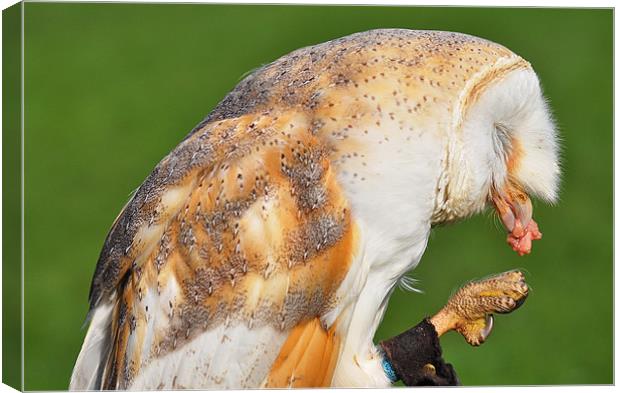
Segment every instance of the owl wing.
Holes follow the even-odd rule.
[[[311,120],[296,112],[255,114],[209,123],[191,135],[159,163],[116,220],[106,240],[94,276],[90,294],[92,321],[72,376],[71,389],[142,389],[329,386],[341,345],[337,318],[323,318],[341,303],[338,290],[353,261],[357,243],[357,231],[348,204],[329,160],[330,148],[312,134]]]

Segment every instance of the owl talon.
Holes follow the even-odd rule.
[[[485,342],[494,327],[494,313],[503,314],[509,313],[520,307],[528,296],[529,290],[523,275],[520,271],[509,271],[489,278],[469,283],[461,288],[451,297],[446,305],[434,316],[430,320],[435,327],[439,336],[451,330],[456,330],[462,335],[470,345],[477,346]]]
[[[486,339],[490,334],[493,328],[494,324],[494,318],[492,314],[488,314],[485,318],[485,323],[486,321],[485,327],[481,332],[480,339],[481,337],[481,342],[487,341],[486,340]]]

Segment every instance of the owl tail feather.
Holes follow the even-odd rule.
[[[93,310],[92,319],[83,344],[72,373],[69,390],[99,390],[108,354],[110,347],[111,338],[110,336],[113,304],[111,303],[106,305],[104,303]]]

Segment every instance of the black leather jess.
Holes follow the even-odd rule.
[[[458,377],[452,365],[444,361],[438,335],[434,327],[427,318],[414,327],[396,336],[379,343],[385,357],[390,363],[398,379],[408,386],[450,386],[461,385]]]

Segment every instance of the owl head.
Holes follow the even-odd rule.
[[[452,179],[464,187],[451,187],[455,194],[450,195],[452,202],[462,206],[465,214],[474,214],[489,205],[494,206],[508,232],[519,238],[533,224],[530,195],[551,203],[557,200],[560,174],[558,137],[551,114],[543,96],[538,78],[528,62],[516,57],[503,59],[469,81],[459,98],[459,107],[452,120],[449,148]]]

